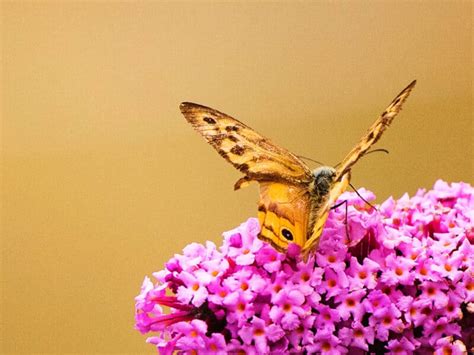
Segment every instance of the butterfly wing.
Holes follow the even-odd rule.
[[[308,191],[300,186],[291,184],[275,182],[260,182],[260,199],[258,209],[258,216],[261,227],[260,238],[270,243],[278,250],[282,252],[287,249],[289,243],[295,243],[303,247],[307,238],[307,229],[311,203]]]
[[[277,146],[268,139],[262,136],[241,122],[225,114],[211,108],[192,103],[185,102],[180,105],[181,111],[187,120],[206,140],[222,157],[247,176],[237,182],[236,188],[240,187],[245,183],[252,180],[263,181],[284,181],[296,184],[305,184],[311,181],[311,171],[300,159],[285,149]]]
[[[400,111],[404,102],[407,98],[416,84],[416,80],[414,80],[395,98],[387,108],[369,129],[366,134],[353,149],[349,152],[340,165],[337,170],[336,173],[335,181],[339,181],[364,154],[369,150],[372,145],[378,141],[382,134],[389,126],[393,120]]]
[[[312,177],[311,171],[299,158],[283,148],[279,147],[241,122],[225,114],[213,109],[193,103],[182,103],[180,108],[184,116],[193,126],[224,158],[245,175],[235,185],[236,190],[253,180],[260,182],[260,197],[258,209],[258,216],[262,228],[260,238],[271,243],[277,250],[284,251],[290,242],[303,246],[307,238],[308,219],[310,206],[309,195],[307,189]]]
[[[396,97],[382,114],[369,129],[367,133],[353,149],[349,153],[342,162],[336,171],[336,175],[328,195],[320,206],[310,208],[313,212],[310,223],[313,225],[311,235],[305,243],[302,252],[306,256],[317,247],[322,231],[330,210],[340,196],[348,188],[350,181],[351,168],[368,150],[372,145],[378,141],[384,131],[391,123],[395,117],[400,111],[403,104],[416,84],[416,80],[414,80]]]

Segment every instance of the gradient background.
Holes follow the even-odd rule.
[[[231,187],[240,174],[220,158],[188,125],[177,108],[181,101],[193,101],[219,109],[245,122],[287,149],[333,165],[339,161],[401,89],[416,77],[418,85],[399,116],[377,146],[389,149],[391,155],[375,154],[359,162],[353,171],[353,185],[374,190],[379,201],[424,187],[430,188],[439,177],[448,181],[473,181],[472,68],[472,2],[379,2],[271,4],[215,3],[116,3],[2,2],[2,105],[1,334],[1,353],[41,352],[50,353],[152,353],[156,352],[134,328],[134,299],[145,275],[161,268],[164,262],[190,242],[220,241],[220,234],[256,214],[257,186],[234,193]]]

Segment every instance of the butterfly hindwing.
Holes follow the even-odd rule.
[[[309,193],[301,186],[284,183],[274,182],[260,182],[260,199],[258,209],[258,216],[261,227],[260,238],[272,244],[277,250],[282,251],[286,250],[289,243],[295,243],[303,247],[306,240],[310,205],[311,203]]]
[[[297,157],[285,149],[277,146],[269,140],[241,122],[219,111],[197,104],[185,102],[181,104],[180,108],[184,116],[203,137],[228,161],[245,175],[247,181],[254,180],[260,181],[264,180],[281,181],[296,183],[308,183],[311,179],[311,170]],[[240,187],[239,182],[236,187]]]

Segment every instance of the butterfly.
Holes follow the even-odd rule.
[[[260,184],[260,196],[258,204],[258,217],[261,227],[259,238],[269,243],[280,252],[285,252],[291,242],[300,246],[303,255],[307,255],[317,247],[322,231],[330,210],[338,198],[347,188],[350,182],[351,168],[379,139],[401,109],[402,105],[416,84],[415,79],[396,97],[368,130],[358,143],[346,156],[336,168],[325,166],[312,170],[296,155],[270,141],[245,124],[223,113],[208,107],[186,101],[180,105],[180,110],[186,119],[223,158],[245,175],[234,184],[235,191],[255,181]]]

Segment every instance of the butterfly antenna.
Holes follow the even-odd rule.
[[[302,159],[316,163],[320,165],[326,165],[322,163],[311,158],[300,155],[297,155],[298,158]]]
[[[387,149],[381,148],[377,148],[379,149],[374,149],[369,151],[366,153],[364,154],[367,155],[373,153],[379,152],[383,152],[384,153],[389,154],[389,151]]]
[[[350,183],[349,184],[349,185],[360,198],[368,205],[373,209],[377,211],[378,211],[376,207],[374,206],[363,197],[361,195],[355,187]]]
[[[377,148],[379,149],[374,149],[367,152],[360,158],[362,158],[369,154],[378,152],[382,152],[388,154],[389,154],[389,151],[387,149],[381,148]],[[336,168],[341,164],[341,162],[337,164],[333,167]]]

